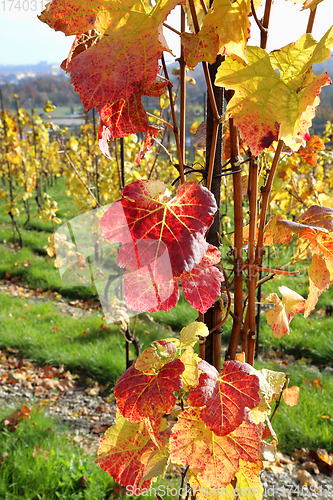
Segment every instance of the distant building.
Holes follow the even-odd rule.
[[[50,74],[52,74],[54,76],[59,76],[62,72],[62,70],[58,64],[53,64],[51,65],[50,66]]]

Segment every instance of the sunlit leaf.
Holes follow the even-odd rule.
[[[270,294],[265,300],[266,304],[272,302],[275,306],[274,310],[266,311],[267,323],[271,326],[273,335],[278,338],[279,338],[286,334],[289,334],[289,324],[296,313],[300,313],[304,311],[305,304],[305,300],[302,296],[285,286],[280,286],[279,290],[282,296],[282,300],[280,300],[276,293]]]
[[[200,409],[191,408],[182,412],[172,430],[170,441],[170,454],[172,462],[181,465],[187,465],[194,470],[199,480],[211,487],[226,486],[239,469],[239,459],[254,462],[259,460],[260,439],[255,424],[245,422],[231,433],[224,436],[218,436],[205,425],[200,416]]]
[[[139,422],[144,420],[149,417],[153,420],[157,418],[161,415],[171,413],[177,399],[174,393],[178,391],[182,388],[182,380],[181,375],[185,368],[183,364],[178,358],[162,367],[159,371],[153,374],[148,374],[136,369],[134,365],[127,369],[117,382],[114,391],[115,396],[119,410],[124,417],[130,422]]]
[[[310,137],[308,131],[315,113],[315,108],[320,102],[318,97],[321,87],[330,83],[330,77],[325,73],[319,76],[314,75],[311,68],[312,64],[326,60],[330,55],[330,51],[333,45],[333,28],[331,28],[317,44],[311,35],[305,34],[297,41],[269,54],[259,47],[247,47],[247,53],[249,64],[245,66],[239,62],[229,58],[219,66],[215,84],[226,88],[235,90],[235,94],[229,102],[226,112],[227,118],[233,117],[242,137],[250,148],[253,155],[257,155],[264,149],[270,146],[274,140],[281,139],[293,150],[298,150]]]
[[[246,408],[253,408],[258,405],[260,401],[259,392],[259,381],[257,376],[253,373],[252,366],[236,361],[226,361],[223,366],[223,371],[219,376],[216,370],[205,362],[201,361],[198,368],[204,372],[200,374],[199,384],[190,394],[188,400],[191,405],[201,407],[206,406],[201,411],[201,417],[203,421],[214,433],[220,436],[227,435],[239,426],[245,418],[246,414]]]

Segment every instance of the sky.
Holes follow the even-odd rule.
[[[44,60],[49,63],[60,64],[66,58],[74,37],[67,37],[59,32],[55,32],[45,24],[40,21],[37,17],[46,5],[46,0],[0,0],[0,65],[34,64]],[[270,51],[281,47],[298,39],[305,32],[310,9],[301,12],[301,4],[295,5],[292,0],[275,0],[272,8],[269,40],[267,49]],[[314,25],[313,36],[318,40],[323,36],[333,23],[333,0],[325,0],[318,6]],[[178,37],[168,30],[164,29],[170,47],[176,56],[179,54],[179,46]],[[177,7],[171,14],[167,22],[176,28],[179,28],[179,11]],[[250,43],[254,45],[259,44],[259,31],[252,20],[252,35]],[[262,10],[258,10],[258,18],[262,16]]]

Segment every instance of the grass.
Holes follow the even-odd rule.
[[[15,432],[11,432],[5,427],[0,428],[0,445],[2,460],[0,456],[0,500],[106,500],[114,498],[113,489],[116,484],[107,473],[102,470],[94,463],[95,455],[88,454],[75,443],[69,427],[65,426],[46,416],[44,412],[35,407],[31,413],[31,417],[20,421],[18,427]],[[180,487],[180,478],[167,478],[163,482],[159,481],[153,485],[157,488],[161,485],[171,488]],[[12,409],[2,407],[0,411],[0,419],[11,414]],[[83,475],[85,479],[86,488],[81,487]],[[137,496],[136,499],[142,500],[148,496]],[[166,495],[165,499],[172,499],[171,495]]]
[[[0,466],[0,497],[4,500],[66,500],[103,500],[109,497],[114,484],[110,477],[95,465],[93,458],[81,450],[79,446],[73,443],[68,429],[62,428],[40,411],[34,410],[29,418],[22,420],[15,432],[10,432],[6,427],[2,428],[0,435],[0,447],[3,453],[8,454]],[[84,475],[90,486],[86,489],[80,488],[80,478]],[[1,418],[10,414],[11,410],[1,408]]]
[[[296,385],[300,387],[300,393],[298,405],[294,407],[289,407],[283,401],[275,414],[273,422],[273,427],[277,435],[279,442],[279,449],[284,452],[291,454],[295,448],[321,448],[325,449],[329,452],[333,452],[333,409],[332,405],[333,395],[333,379],[331,374],[312,366],[301,359],[293,362],[286,362],[282,365],[275,362],[267,363],[256,363],[255,367],[259,369],[266,368],[278,371],[283,371],[290,376],[290,380],[289,387]]]
[[[67,369],[73,371],[77,370],[82,371],[90,377],[100,382],[114,384],[125,369],[125,341],[115,325],[102,329],[101,313],[97,312],[89,314],[77,308],[75,314],[82,313],[82,317],[74,317],[61,311],[62,307],[55,305],[52,301],[38,302],[23,298],[11,297],[0,293],[0,347],[18,348],[21,352],[41,365],[48,364],[55,366],[65,365]],[[144,348],[148,347],[153,340],[170,337],[172,333],[171,328],[156,321],[152,321],[145,315],[141,315],[136,327],[135,332]],[[173,326],[181,321],[182,309],[180,304],[173,313]],[[131,359],[135,357],[135,350],[131,348]],[[187,320],[183,320],[184,327]]]

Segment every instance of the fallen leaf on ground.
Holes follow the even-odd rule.
[[[7,417],[3,417],[3,424],[8,427],[9,427],[9,430],[14,431],[16,430],[18,425],[19,421],[25,418],[30,418],[30,414],[31,410],[25,405],[20,409],[15,410],[12,414]]]

